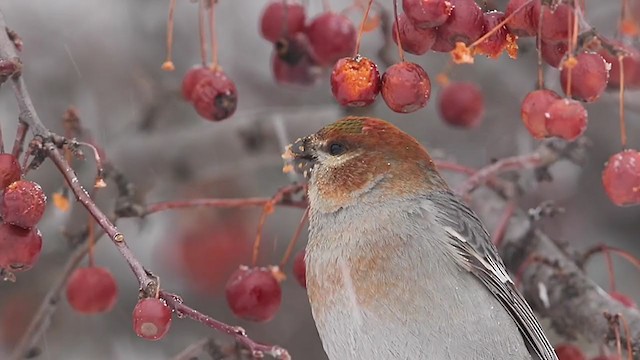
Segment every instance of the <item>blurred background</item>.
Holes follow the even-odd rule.
[[[0,8],[9,26],[23,38],[24,76],[41,119],[54,131],[62,133],[62,115],[71,104],[77,108],[83,125],[89,129],[114,165],[126,175],[148,202],[195,197],[232,197],[269,196],[292,180],[282,171],[281,153],[285,144],[345,115],[331,96],[326,73],[316,87],[300,89],[275,84],[271,67],[272,45],[259,36],[259,18],[268,0],[221,0],[216,7],[221,66],[237,85],[240,100],[235,116],[218,124],[201,119],[179,93],[183,74],[199,61],[196,2],[178,0],[175,22],[174,73],[159,69],[164,59],[168,1],[26,0],[20,1],[0,0]],[[305,291],[291,277],[283,283],[283,305],[274,320],[266,324],[253,324],[233,317],[222,294],[226,280],[239,264],[249,264],[260,209],[197,210],[157,213],[145,219],[124,219],[118,224],[138,258],[162,280],[162,288],[181,294],[188,304],[220,320],[243,326],[256,341],[283,345],[295,359],[325,359],[310,313]],[[375,105],[357,113],[385,118],[412,134],[429,147],[466,166],[480,167],[493,159],[532,151],[536,147],[519,118],[520,101],[536,84],[536,58],[533,40],[522,40],[520,58],[492,60],[478,57],[475,64],[455,67],[451,79],[474,81],[482,88],[485,98],[485,116],[482,125],[472,130],[453,129],[442,122],[435,106],[440,89],[433,79],[445,67],[450,55],[434,53],[407,58],[422,65],[432,77],[433,91],[429,106],[408,116],[390,112],[379,97]],[[605,160],[620,149],[616,91],[593,104],[588,104],[590,124],[586,134],[593,142],[588,164],[582,169],[565,162],[552,166],[553,183],[535,184],[520,204],[525,208],[551,198],[567,209],[565,214],[543,223],[544,230],[580,249],[599,243],[613,244],[639,256],[640,208],[617,208],[606,198],[600,178]],[[232,340],[192,321],[175,318],[169,334],[158,343],[137,338],[131,327],[131,312],[137,300],[138,283],[110,241],[103,239],[96,247],[96,264],[111,269],[119,285],[118,305],[108,314],[85,316],[75,313],[63,298],[41,343],[41,359],[170,359],[192,343],[213,334],[225,344]],[[86,226],[86,216],[76,203],[71,212],[63,212],[50,204],[39,227],[44,235],[44,250],[36,267],[19,275],[17,283],[0,283],[0,359],[11,352],[29,320],[71,252],[65,233],[72,233]],[[263,265],[278,263],[303,211],[280,208],[266,221],[259,263]],[[587,0],[588,20],[601,33],[613,36],[620,5],[618,1]],[[0,88],[0,116],[5,144],[12,144],[18,111],[9,85]],[[637,92],[627,92],[629,147],[640,148],[639,96]],[[637,271],[616,259],[617,287],[622,292],[640,300]],[[49,163],[27,177],[41,184],[49,195],[62,189],[62,179]],[[365,35],[360,53],[377,61],[382,72],[385,68],[377,54],[383,42],[379,30]],[[589,264],[590,275],[605,288],[608,284],[602,255]],[[92,161],[73,163],[86,185],[90,185],[96,170]],[[113,208],[113,187],[102,190],[97,199],[107,209]],[[559,91],[557,69],[547,69],[547,86]],[[322,11],[320,0],[307,1],[308,18]],[[346,0],[330,0],[333,9],[340,11],[353,3]],[[504,9],[506,1],[494,1],[496,8]],[[391,0],[384,0],[382,5],[391,9]],[[387,56],[398,58],[394,48]],[[298,248],[304,247],[304,232]]]

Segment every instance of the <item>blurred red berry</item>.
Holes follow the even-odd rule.
[[[634,89],[640,87],[640,51],[631,46],[628,46],[616,40],[607,40],[626,53],[623,54],[624,87],[628,89]],[[610,66],[608,88],[617,89],[620,87],[620,77],[621,71],[619,62],[617,56],[613,55],[609,50],[603,49],[598,52]]]
[[[46,196],[43,190],[37,183],[25,180],[18,180],[7,187],[2,196],[2,201],[0,204],[0,214],[5,222],[14,225],[24,228],[30,228],[36,225],[40,220],[44,213],[46,205]]]
[[[569,40],[569,29],[573,29],[574,19],[573,8],[569,5],[561,3],[553,10],[547,5],[542,6],[543,16],[541,31],[541,39],[548,43],[564,42]]]
[[[193,92],[197,83],[204,77],[210,75],[211,71],[209,68],[201,66],[196,66],[188,70],[185,74],[183,78],[182,85],[182,94],[183,98],[187,101],[192,102],[193,98]]]
[[[572,345],[568,344],[562,344],[560,345],[556,345],[555,348],[556,355],[558,356],[558,360],[586,360],[586,357],[580,349]]]
[[[338,59],[354,54],[357,37],[357,32],[353,23],[350,19],[343,15],[332,12],[325,12],[314,18],[305,31],[311,45],[313,57],[321,66],[332,66]]]
[[[148,340],[158,340],[164,337],[169,330],[172,320],[172,311],[163,300],[155,298],[145,298],[138,301],[133,310],[133,328],[138,336]]]
[[[567,42],[563,42],[549,43],[542,40],[541,43],[541,56],[544,61],[551,66],[558,68],[560,65],[568,49],[568,45]]]
[[[262,14],[260,26],[262,36],[268,41],[273,42],[282,37],[304,31],[305,21],[305,8],[299,3],[288,0],[270,2],[265,9]]]
[[[231,276],[228,281],[226,287],[226,297],[228,304],[235,315],[246,320],[258,322],[265,322],[271,320],[276,314],[280,306],[282,298],[281,288],[279,283],[270,269],[266,268],[249,268],[245,266],[240,266]]]
[[[614,291],[609,294],[612,298],[616,300],[628,308],[637,308],[637,304],[636,303],[633,299],[626,295],[616,291]]]
[[[100,267],[77,268],[69,278],[66,290],[66,297],[71,307],[76,311],[83,314],[95,314],[110,311],[116,303],[118,291],[114,277],[108,269]]]
[[[208,75],[202,77],[195,87],[192,93],[192,98],[194,107],[199,115],[206,119],[214,121],[220,121],[228,118],[233,115],[237,107],[238,97],[236,86],[234,82],[221,70],[214,70]]]
[[[613,355],[600,355],[596,357],[592,358],[592,360],[622,360],[622,359],[619,355],[615,354],[611,354]]]
[[[438,27],[437,32],[437,38],[432,48],[434,51],[443,52],[448,52],[454,49],[456,42],[462,42],[468,45],[482,36],[484,32],[484,22],[483,13],[481,9],[474,0],[450,0],[453,7],[450,15],[445,23]]]
[[[307,36],[303,33],[298,33],[280,38],[274,43],[275,54],[283,61],[290,65],[295,65],[306,59],[310,59],[310,45]]]
[[[306,274],[305,255],[305,251],[304,249],[298,252],[294,258],[293,268],[293,272],[294,276],[299,284],[304,288],[306,288]]]
[[[408,62],[400,62],[389,67],[382,77],[382,83],[381,92],[383,99],[389,108],[394,111],[400,113],[410,113],[418,110],[426,106],[430,97],[431,91],[431,83],[428,75],[420,65]]]
[[[294,65],[289,64],[283,60],[275,53],[272,57],[272,70],[275,81],[279,84],[290,85],[296,85],[306,87],[316,84],[320,78],[322,69],[311,62],[309,58],[304,58]]]
[[[449,124],[454,126],[468,128],[476,126],[480,123],[484,115],[484,98],[480,88],[476,84],[469,82],[454,82],[444,87],[439,97],[439,112],[443,119]]]
[[[381,84],[380,74],[376,65],[374,62],[365,57],[358,56],[354,58],[350,57],[339,59],[333,69],[331,76],[331,89],[334,97],[342,106],[360,107],[372,104],[375,100],[380,90]]]
[[[0,223],[0,268],[4,268],[10,271],[25,271],[30,269],[37,261],[40,255],[42,248],[42,236],[37,228],[26,229],[5,223]]]
[[[525,126],[534,139],[542,139],[548,136],[549,134],[546,127],[546,112],[552,103],[562,98],[558,94],[550,90],[543,89],[533,91],[527,94],[521,105],[521,118]]]
[[[515,38],[507,28],[503,25],[488,37],[476,47],[477,53],[486,55],[491,58],[498,58],[508,46],[515,41]],[[493,11],[484,13],[483,17],[484,25],[484,32],[486,33],[493,30],[495,28],[503,21],[505,17],[504,13],[496,11]]]
[[[570,69],[563,67],[560,78],[563,90],[568,93],[568,85],[569,72],[571,72],[571,94],[572,98],[588,102],[592,102],[598,99],[605,89],[609,78],[609,73],[608,66],[603,58],[599,54],[591,53],[581,53],[576,56],[577,63]]]
[[[402,4],[404,13],[413,24],[419,28],[432,28],[443,24],[449,16],[453,7],[449,0],[403,0]]]
[[[505,15],[507,17],[511,15],[523,5],[529,1],[531,1],[526,5],[511,18],[506,24],[509,30],[514,34],[520,37],[532,36],[536,36],[538,28],[539,19],[541,8],[540,0],[510,0],[506,8]]]
[[[583,134],[587,127],[588,117],[587,111],[581,103],[577,101],[563,98],[554,101],[547,110],[546,115],[546,120],[545,124],[550,136],[559,137],[568,141],[573,141]]]
[[[18,161],[14,155],[6,153],[0,153],[0,190],[4,189],[12,183],[16,181],[20,180],[21,174],[21,168]]]
[[[435,42],[437,35],[436,29],[432,28],[418,28],[407,18],[406,14],[400,14],[398,18],[397,27],[395,20],[392,27],[393,40],[397,45],[397,29],[399,26],[400,32],[400,40],[403,50],[416,55],[421,55],[427,52],[432,47]]]
[[[615,204],[619,206],[624,206],[640,204],[640,152],[635,150],[627,149],[610,157],[605,166],[602,176],[604,188],[610,200]]]

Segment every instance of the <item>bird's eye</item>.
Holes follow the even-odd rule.
[[[331,143],[328,148],[329,151],[328,151],[330,155],[335,156],[341,155],[341,154],[345,153],[347,149],[345,145],[341,143]]]

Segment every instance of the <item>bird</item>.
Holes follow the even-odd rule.
[[[325,126],[315,133],[301,138],[289,145],[283,154],[287,168],[304,175],[308,184],[309,236],[305,251],[306,287],[313,318],[325,352],[330,360],[412,359],[451,360],[522,360],[527,359],[558,360],[554,350],[532,310],[515,285],[480,219],[451,189],[439,173],[429,153],[415,138],[383,119],[350,116]]]

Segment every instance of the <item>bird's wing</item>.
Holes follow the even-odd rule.
[[[488,233],[475,213],[456,196],[449,192],[432,194],[428,199],[436,209],[436,220],[443,225],[447,234],[452,256],[456,262],[476,276],[493,294],[503,305],[516,323],[524,339],[541,360],[554,360],[558,359],[552,346],[543,331],[531,308],[515,286],[498,254],[497,249],[491,241]]]

